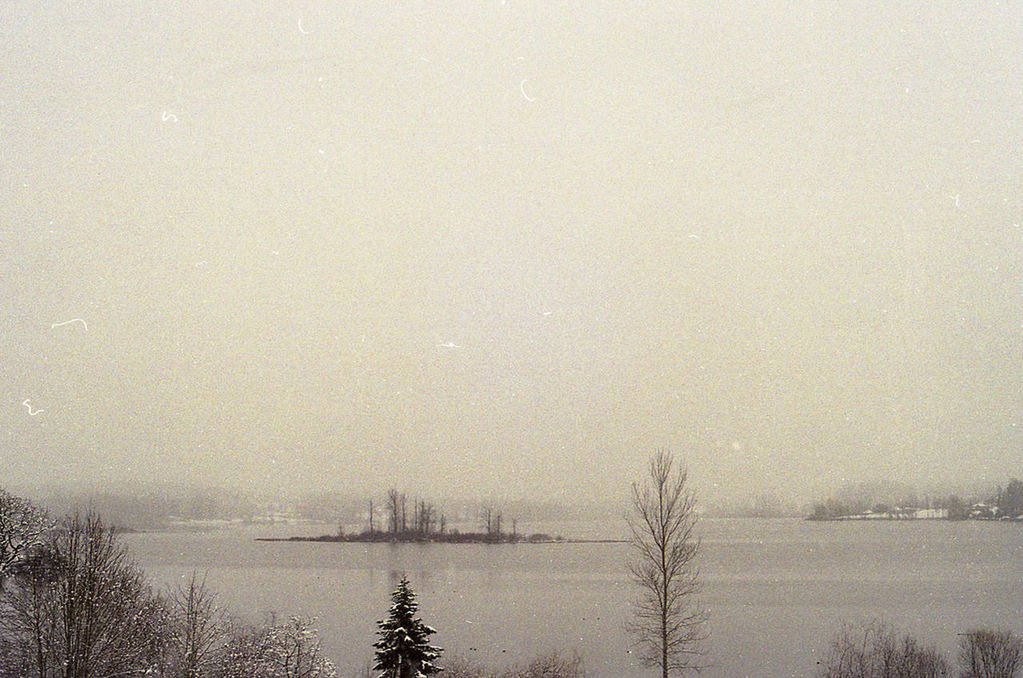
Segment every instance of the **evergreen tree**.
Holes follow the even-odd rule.
[[[379,678],[421,678],[438,673],[443,670],[432,662],[440,656],[442,649],[429,645],[428,636],[437,632],[415,617],[418,607],[407,577],[403,576],[392,597],[392,605],[387,619],[378,622],[380,640],[374,643],[376,663],[372,669],[382,671]]]

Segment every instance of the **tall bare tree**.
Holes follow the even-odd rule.
[[[401,496],[396,489],[392,488],[388,493],[389,513],[389,526],[392,536],[398,535],[400,526],[400,513],[402,501]]]
[[[400,532],[404,535],[407,531],[407,496],[404,492],[400,494],[401,516],[401,528]]]
[[[201,579],[193,572],[187,586],[183,586],[171,593],[167,602],[170,608],[170,622],[168,630],[171,675],[181,678],[198,678],[208,675],[210,667],[216,663],[218,653],[228,638],[228,625],[224,611],[215,603],[216,594],[206,587],[205,578]]]
[[[660,667],[662,678],[674,673],[698,672],[701,667],[703,628],[707,615],[694,599],[699,589],[696,561],[700,541],[695,533],[695,496],[688,484],[687,470],[683,464],[676,465],[670,451],[661,449],[654,454],[649,463],[649,476],[645,482],[632,484],[632,510],[629,517],[633,555],[629,563],[630,573],[641,590],[629,628],[641,652],[640,657],[645,667]]]

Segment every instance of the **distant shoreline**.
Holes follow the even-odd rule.
[[[480,544],[491,545],[514,544],[567,544],[590,543],[628,543],[627,539],[586,539],[564,538],[509,538],[495,539],[483,537],[474,537],[466,535],[455,535],[451,538],[393,538],[377,538],[358,536],[335,536],[326,535],[311,537],[294,536],[290,537],[257,537],[254,541],[273,542],[306,542],[329,543],[362,543],[405,544]]]
[[[1023,523],[1023,517],[1011,518],[1006,517],[998,518],[975,517],[963,518],[933,517],[903,517],[875,515],[856,515],[825,517],[818,517],[810,516],[803,519],[810,522],[906,522],[910,523],[917,522],[964,522],[1011,523]]]

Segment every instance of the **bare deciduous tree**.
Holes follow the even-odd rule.
[[[402,522],[402,517],[404,509],[405,499],[405,495],[392,488],[388,493],[389,513],[389,530],[393,536],[397,536],[399,533],[405,531]]]
[[[964,678],[1016,678],[1023,667],[1023,639],[1008,632],[985,630],[973,630],[963,635],[960,644],[960,660]]]
[[[215,663],[218,651],[227,641],[228,629],[223,610],[217,606],[214,593],[207,588],[205,579],[199,580],[194,572],[186,586],[180,587],[170,595],[169,602],[171,617],[169,650],[171,657],[172,675],[188,678],[196,678],[207,675],[211,666]]]
[[[51,525],[45,513],[30,502],[0,489],[0,590],[2,590],[4,582],[20,560],[26,557],[31,550],[42,543],[44,533]]]
[[[659,449],[649,463],[649,477],[645,483],[632,485],[632,511],[629,516],[633,557],[629,564],[630,572],[642,591],[630,629],[641,651],[641,661],[647,667],[660,667],[662,678],[667,678],[671,673],[697,672],[701,667],[703,628],[707,615],[695,599],[699,586],[695,559],[699,548],[699,540],[695,533],[695,497],[687,483],[687,470],[682,464],[676,468],[671,452]]]

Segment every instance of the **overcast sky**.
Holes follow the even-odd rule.
[[[459,2],[32,2],[3,2],[0,17],[0,483],[166,481],[381,492],[392,486],[430,495],[554,498],[622,496],[659,445],[683,457],[704,496],[764,491],[815,494],[857,480],[1000,483],[1023,472],[1023,13],[1015,2],[557,2],[510,0]]]

